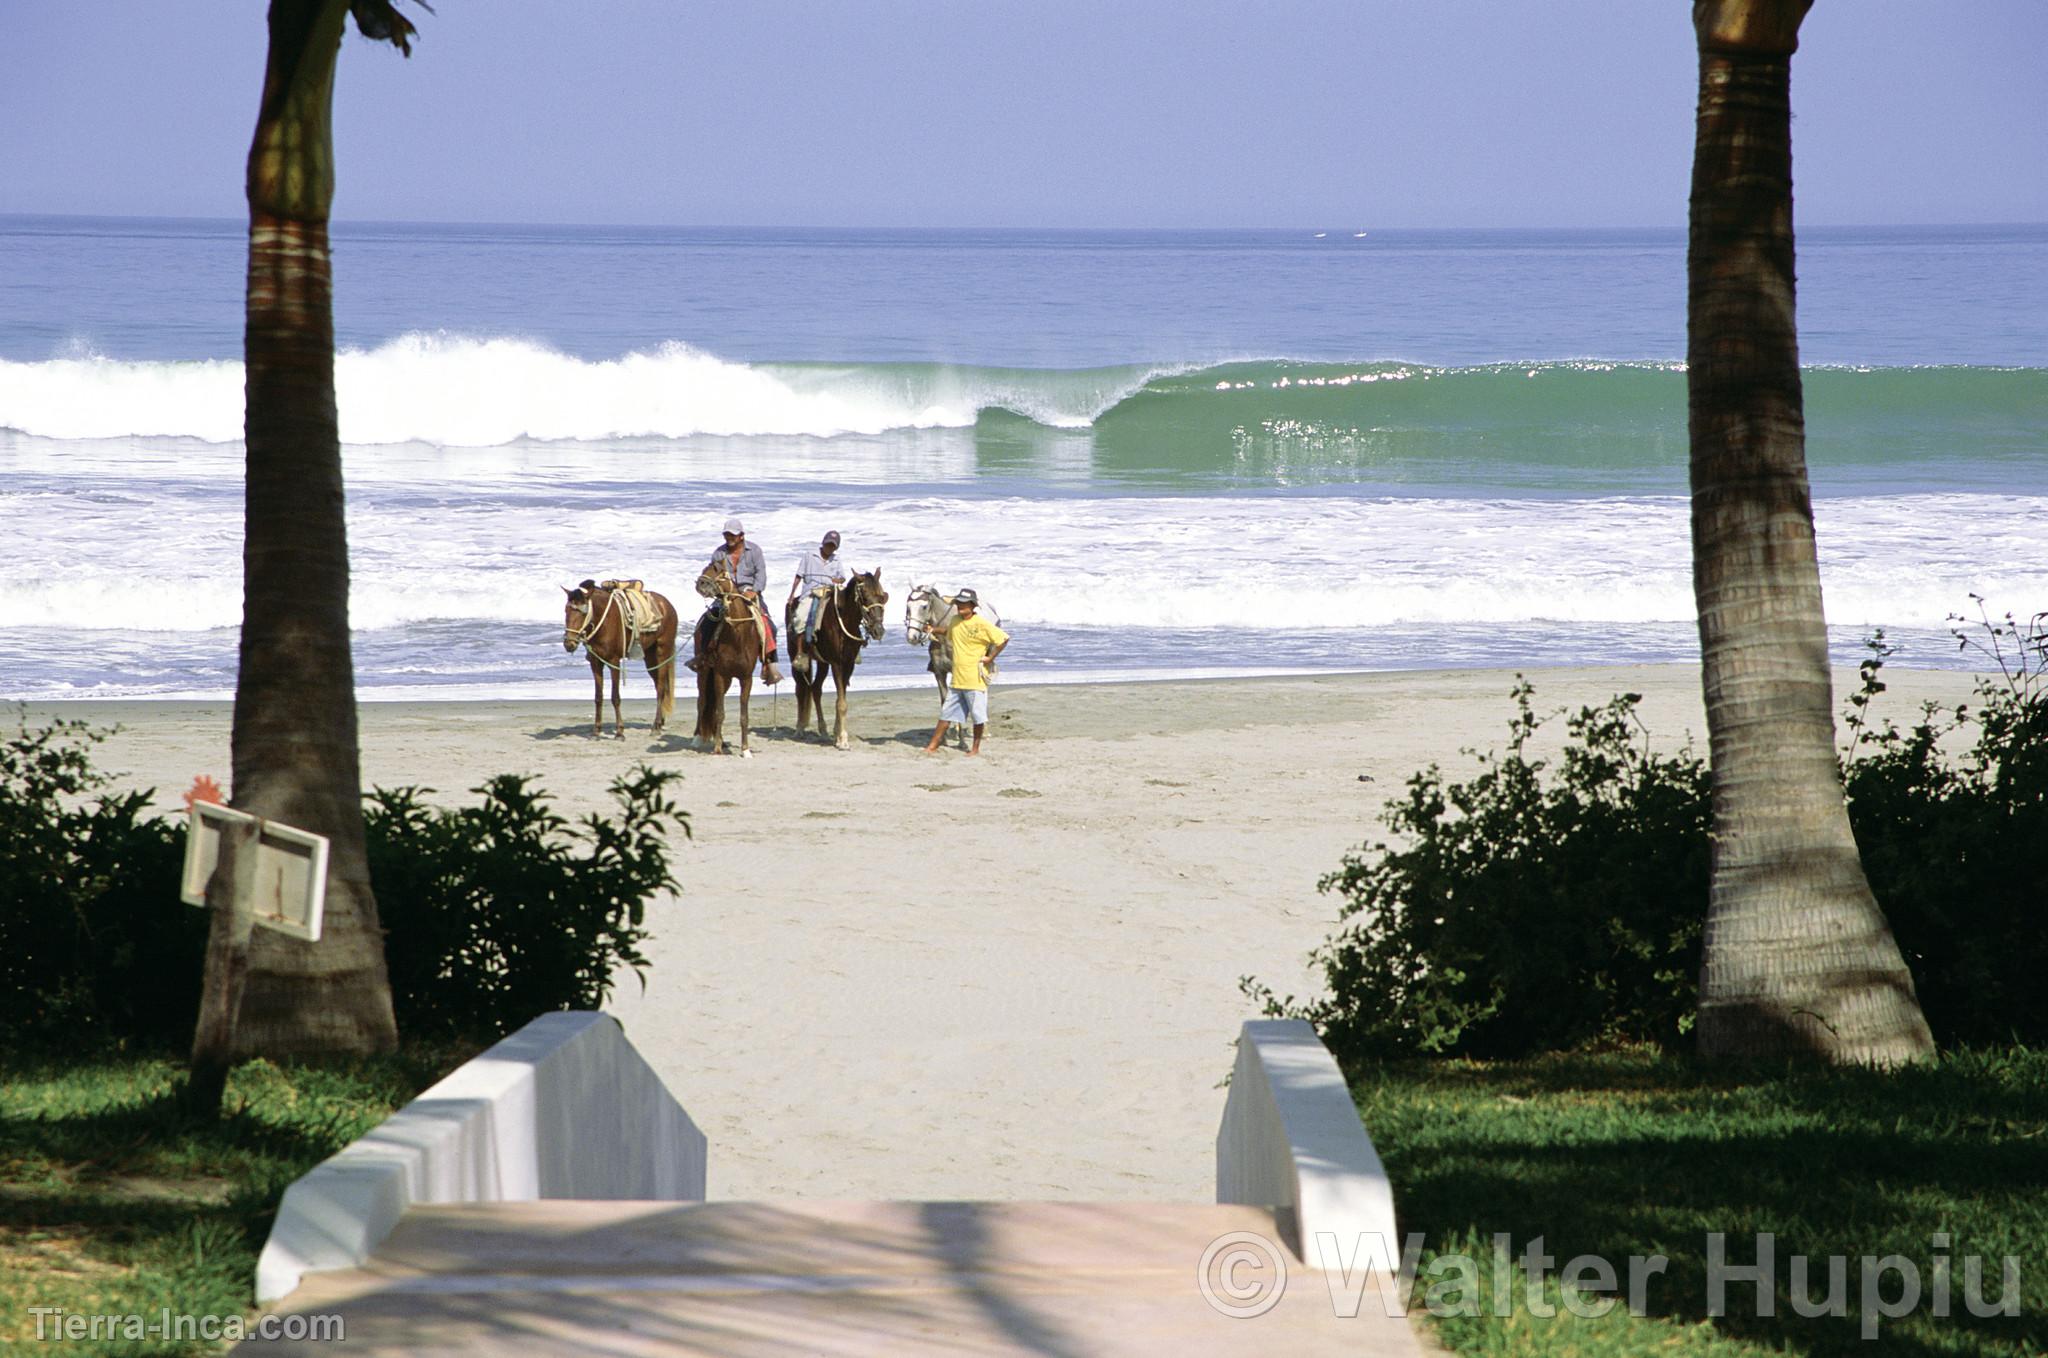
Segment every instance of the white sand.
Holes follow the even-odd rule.
[[[712,1197],[1210,1199],[1214,1140],[1237,1023],[1254,1015],[1237,982],[1250,973],[1285,993],[1316,989],[1304,955],[1328,933],[1338,905],[1314,886],[1351,845],[1380,834],[1378,809],[1429,761],[1466,773],[1461,746],[1499,747],[1511,712],[1507,672],[1445,672],[1085,687],[998,687],[985,755],[920,754],[937,706],[932,691],[855,694],[853,751],[793,739],[790,695],[750,761],[714,758],[647,738],[648,685],[628,683],[628,741],[592,741],[584,703],[368,704],[362,714],[365,783],[432,785],[451,803],[495,772],[533,772],[570,814],[606,806],[605,784],[640,759],[686,771],[678,798],[692,814],[696,839],[678,849],[681,898],[656,904],[646,989],[625,976],[610,1008],[710,1138]],[[172,806],[195,773],[228,774],[228,709],[209,704],[70,704],[32,712],[126,723],[100,758]],[[1695,668],[1669,666],[1532,671],[1539,710],[1593,703],[1632,690],[1660,747],[1706,737]],[[1884,709],[1904,720],[1925,696],[1960,697],[1968,675],[1890,670]]]

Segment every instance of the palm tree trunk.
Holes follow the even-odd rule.
[[[233,1048],[236,1055],[292,1056],[389,1050],[397,1038],[382,940],[365,854],[348,609],[349,575],[335,394],[328,219],[333,184],[330,118],[333,78],[348,0],[273,0],[270,10],[270,53],[263,103],[249,161],[250,247],[247,289],[244,604],[232,744],[234,806],[328,836],[330,852],[323,938],[313,945],[262,928],[255,931]]]
[[[1929,1056],[1934,1046],[1901,955],[1868,885],[1848,821],[1834,743],[1831,684],[1803,436],[1803,405],[1795,324],[1788,67],[1808,0],[1696,0],[1694,16],[1700,44],[1700,90],[1689,246],[1688,368],[1694,568],[1713,779],[1712,879],[1700,985],[1699,1044],[1705,1056],[1815,1054],[1834,1061],[1890,1064]]]

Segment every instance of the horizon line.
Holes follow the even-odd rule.
[[[1288,233],[1345,232],[1341,239],[1354,239],[1358,229],[1327,225],[1208,225],[1204,226],[1108,225],[890,224],[740,223],[522,221],[444,218],[329,217],[329,226],[358,226],[508,228],[526,230],[645,230],[654,231],[1024,233],[1051,234],[1145,234]],[[1399,223],[1368,228],[1388,233],[1453,232],[1544,233],[1567,232],[1686,232],[1686,222],[1651,224],[1581,224],[1455,225]],[[0,220],[159,222],[245,225],[245,216],[209,216],[167,213],[31,212],[0,209]],[[1808,222],[1802,229],[1841,230],[2010,229],[2048,229],[2048,221],[1986,221]]]

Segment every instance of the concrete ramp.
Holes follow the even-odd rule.
[[[258,1267],[258,1299],[281,1302],[269,1339],[242,1343],[236,1353],[543,1355],[900,1358],[970,1355],[1132,1355],[1136,1358],[1404,1358],[1419,1351],[1406,1319],[1386,1313],[1381,1274],[1369,1281],[1360,1259],[1399,1260],[1392,1192],[1339,1071],[1306,1023],[1247,1022],[1217,1143],[1217,1203],[785,1201],[703,1201],[706,1141],[606,1015],[547,1014],[464,1066],[288,1189]]]
[[[549,1355],[889,1355],[1138,1355],[1189,1358],[1217,1355],[1371,1358],[1418,1353],[1406,1320],[1384,1316],[1374,1288],[1348,1319],[1323,1273],[1302,1266],[1284,1244],[1273,1211],[1228,1204],[788,1202],[600,1202],[560,1200],[412,1207],[362,1267],[308,1275],[282,1312],[340,1317],[343,1342],[244,1343],[237,1353]],[[1278,1299],[1255,1315],[1233,1316],[1212,1303],[1202,1284],[1204,1260],[1225,1308],[1258,1309],[1279,1281]],[[1239,1257],[1219,1258],[1218,1240]]]

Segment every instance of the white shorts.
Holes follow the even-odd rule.
[[[988,717],[988,694],[986,689],[963,689],[955,688],[950,690],[940,714],[941,720],[971,725],[985,725]]]

